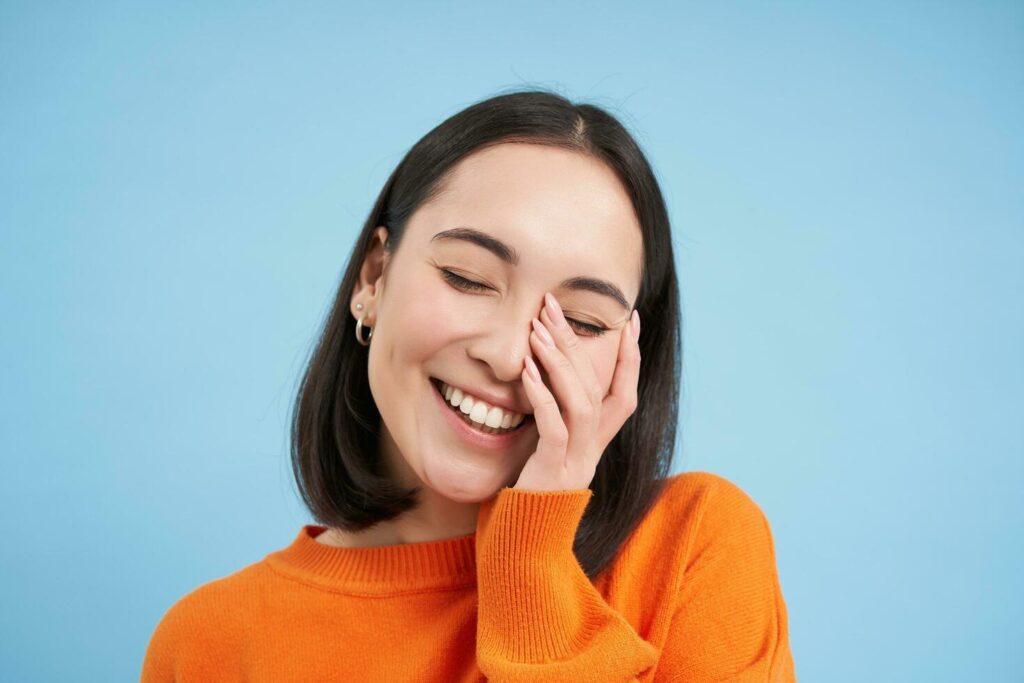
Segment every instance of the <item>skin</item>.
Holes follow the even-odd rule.
[[[381,458],[389,473],[407,485],[421,487],[420,506],[402,516],[357,533],[331,528],[316,538],[321,543],[343,547],[369,547],[440,540],[474,533],[480,503],[513,483],[529,489],[587,488],[604,446],[634,409],[639,353],[628,323],[631,310],[599,293],[558,288],[563,279],[578,276],[598,277],[616,284],[630,304],[636,300],[641,280],[643,251],[641,230],[629,197],[614,172],[601,161],[573,151],[530,143],[504,143],[475,152],[457,163],[442,194],[414,211],[399,249],[390,256],[382,250],[388,228],[378,226],[350,303],[351,314],[373,328],[368,364],[370,388],[382,417]],[[489,389],[519,412],[537,414],[518,440],[504,453],[476,449],[455,435],[438,408],[430,378],[439,377],[461,387]],[[467,225],[496,237],[519,252],[519,265],[509,265],[479,245],[459,240],[430,240],[437,232]],[[492,289],[481,291],[460,290],[442,276],[441,267]],[[557,346],[544,348],[535,324],[551,332]],[[540,382],[534,384],[525,368],[528,356],[539,369]],[[572,321],[608,328],[598,336]],[[557,325],[558,308],[570,322],[567,327]],[[557,306],[545,308],[545,293],[553,295]],[[561,425],[561,447],[551,447]],[[576,469],[554,466],[568,461],[577,464]]]

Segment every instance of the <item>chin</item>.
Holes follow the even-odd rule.
[[[455,502],[468,504],[479,503],[493,496],[503,487],[507,485],[509,474],[497,468],[473,468],[449,459],[443,463],[425,464],[422,478],[424,485],[439,495]]]

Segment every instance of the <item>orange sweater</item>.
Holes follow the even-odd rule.
[[[543,492],[506,488],[481,505],[475,534],[443,540],[372,548],[339,548],[314,541],[324,527],[305,524],[291,544],[230,575],[204,584],[179,599],[163,616],[152,635],[142,667],[142,683],[230,681],[414,681],[579,682],[740,681],[782,683],[795,681],[785,605],[778,580],[772,535],[762,510],[742,489],[721,476],[703,471],[673,475],[662,496],[623,546],[612,565],[591,583],[571,552],[574,535],[593,492],[588,489]]]

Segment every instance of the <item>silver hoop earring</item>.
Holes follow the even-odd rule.
[[[361,317],[357,320],[357,324],[355,329],[355,333],[357,340],[362,346],[370,346],[370,340],[372,337],[373,332],[372,328],[368,327],[369,333],[365,341],[362,338],[363,321],[363,317]]]

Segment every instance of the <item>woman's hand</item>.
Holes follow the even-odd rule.
[[[547,371],[555,393],[544,384],[534,361],[528,356],[522,376],[527,396],[534,409],[534,417],[540,436],[536,451],[531,454],[514,487],[534,491],[588,489],[605,448],[636,408],[640,358],[638,342],[639,330],[639,314],[636,310],[621,331],[615,368],[608,396],[604,395],[591,362],[574,331],[568,326],[558,302],[547,292],[540,319],[533,319],[534,330],[530,335],[531,345]],[[545,330],[553,340],[553,346],[544,341]]]

